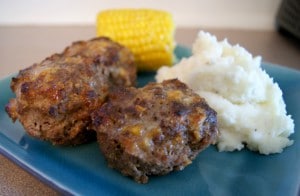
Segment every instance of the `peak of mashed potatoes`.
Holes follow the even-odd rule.
[[[253,57],[249,52],[239,45],[232,46],[227,40],[218,41],[216,37],[206,32],[200,31],[194,44],[192,50],[193,54],[191,57],[182,59],[180,62],[172,67],[161,67],[158,71],[155,79],[159,82],[168,79],[177,78],[186,84],[201,96],[205,98],[209,105],[217,111],[218,115],[218,123],[220,131],[220,135],[217,142],[217,146],[220,151],[229,151],[240,150],[246,146],[249,150],[258,151],[263,154],[278,153],[282,152],[283,148],[289,146],[294,142],[288,138],[294,131],[294,123],[290,115],[287,115],[286,108],[282,95],[282,92],[278,85],[261,67],[261,57]]]

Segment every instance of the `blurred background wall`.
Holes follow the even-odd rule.
[[[177,26],[190,27],[232,28],[247,29],[275,29],[275,16],[282,0],[0,0],[0,25],[91,25],[95,24],[96,14],[102,10],[112,8],[154,8],[166,10],[172,13]]]

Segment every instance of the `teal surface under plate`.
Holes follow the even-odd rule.
[[[62,147],[54,146],[47,142],[40,141],[27,135],[22,127],[18,122],[14,124],[5,112],[4,108],[9,99],[14,96],[9,88],[11,77],[0,79],[0,152],[17,164],[50,186],[65,194],[86,195],[199,195],[218,195],[223,196],[230,195],[257,196],[262,195],[283,196],[294,196],[299,194],[300,176],[300,72],[280,66],[264,63],[263,67],[270,76],[278,83],[282,90],[288,113],[292,115],[295,122],[295,132],[291,137],[294,141],[293,145],[285,149],[283,153],[266,156],[246,150],[234,152],[218,152],[214,146],[209,147],[198,156],[190,166],[186,167],[183,171],[173,172],[167,175],[150,177],[149,183],[144,185],[136,183],[131,179],[108,167],[100,151],[96,142],[76,147]],[[154,81],[154,73],[146,73],[138,75],[138,82],[141,87],[150,81]],[[179,46],[175,49],[178,59],[190,55],[190,49]]]

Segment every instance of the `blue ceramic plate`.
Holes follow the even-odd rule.
[[[296,142],[291,146],[285,149],[283,153],[266,156],[246,150],[231,153],[219,152],[212,146],[200,153],[193,163],[182,171],[174,172],[164,176],[151,177],[149,183],[144,185],[138,184],[131,179],[123,176],[118,172],[109,168],[99,150],[97,143],[93,143],[76,147],[58,147],[42,141],[29,137],[19,123],[12,124],[3,107],[13,95],[9,88],[11,76],[0,80],[0,152],[29,172],[50,186],[64,193],[83,195],[207,195],[247,195],[251,196],[255,195],[290,196],[299,194],[300,176],[300,133],[299,129],[300,125],[300,72],[295,70],[265,63],[263,67],[274,79],[279,85],[283,91],[284,99],[287,105],[287,110],[292,116],[295,121],[295,132],[291,138]],[[154,73],[139,74],[139,85],[141,86],[154,79]],[[176,54],[179,59],[190,54],[190,50],[179,46],[176,50]]]

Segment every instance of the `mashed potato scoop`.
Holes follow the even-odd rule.
[[[157,82],[172,78],[177,78],[186,84],[201,96],[204,97],[210,106],[218,112],[218,124],[220,131],[220,135],[217,141],[217,146],[220,151],[228,151],[241,150],[246,146],[249,150],[257,151],[263,154],[278,153],[282,152],[283,148],[290,146],[293,142],[288,138],[294,131],[294,123],[290,115],[287,115],[286,108],[282,95],[282,92],[278,85],[261,67],[261,57],[254,57],[245,49],[238,45],[232,45],[226,40],[218,41],[216,37],[206,32],[200,31],[192,49],[193,54],[191,57],[183,59],[177,64],[172,67],[163,67],[158,70],[156,77]]]

